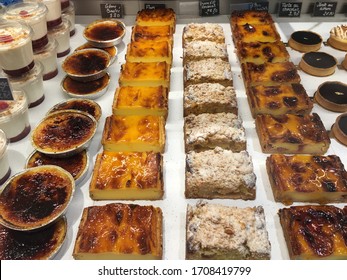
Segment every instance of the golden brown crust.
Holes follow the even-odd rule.
[[[78,259],[85,258],[83,254],[89,254],[89,258],[102,258],[102,254],[108,253],[115,259],[123,258],[132,259],[130,258],[138,259],[142,256],[151,255],[156,259],[162,259],[162,209],[151,206],[143,206],[132,204],[111,203],[104,206],[92,206],[84,209],[78,231],[73,253],[73,258]]]
[[[139,42],[131,42],[127,47],[126,60],[129,62],[157,62],[164,61],[171,65],[172,61],[172,48],[171,44],[167,41],[158,42],[146,41]]]
[[[232,28],[232,30],[238,25],[243,25],[248,23],[249,24],[256,25],[263,24],[261,25],[268,24],[274,24],[274,22],[271,16],[268,12],[264,11],[248,10],[236,10],[231,13],[230,23]]]
[[[172,27],[168,25],[164,26],[142,26],[136,25],[132,28],[131,41],[140,42],[150,40],[148,41],[157,42],[166,41],[171,43],[173,39],[173,31]]]
[[[278,33],[274,24],[258,24],[260,25],[245,23],[247,24],[241,25],[236,25],[233,29],[233,39],[236,46],[237,46],[239,42],[243,42],[247,43],[252,42],[273,42],[280,41],[280,36]]]
[[[175,31],[176,19],[176,15],[173,9],[169,8],[157,8],[155,9],[143,9],[137,13],[136,18],[136,24],[140,26],[157,26],[170,25],[173,29],[173,31]]]

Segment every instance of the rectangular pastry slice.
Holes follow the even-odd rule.
[[[283,203],[287,205],[297,202],[326,203],[347,202],[347,173],[339,157],[335,155],[323,156],[301,155],[287,156],[279,154],[274,154],[267,158],[266,164],[268,174],[275,200]]]
[[[80,260],[158,260],[162,259],[162,238],[162,229],[163,219],[161,209],[153,206],[143,206],[132,204],[111,203],[103,206],[92,206],[84,208],[78,230],[73,252],[73,258]]]
[[[242,199],[246,200],[255,199],[256,193],[255,183],[256,181],[256,176],[253,171],[253,166],[251,158],[246,151],[242,151],[239,153],[235,153],[229,150],[224,150],[218,147],[213,150],[204,151],[199,153],[192,151],[187,153],[186,158],[186,179],[185,194],[186,198],[199,198],[214,199],[218,198],[229,199]]]
[[[269,13],[265,11],[249,10],[236,10],[231,13],[230,23],[232,28],[233,28],[237,25],[244,25],[248,23],[249,24],[255,25],[274,24],[272,17]]]
[[[101,142],[105,151],[122,152],[157,152],[162,153],[164,152],[165,138],[165,119],[161,116],[122,116],[110,115],[106,119]]]
[[[143,9],[137,13],[136,18],[136,24],[140,26],[163,26],[167,25],[171,26],[172,29],[175,30],[176,20],[176,15],[173,9],[169,8],[157,8],[155,9]]]
[[[270,259],[271,249],[271,245],[269,241],[263,206],[242,208],[230,206],[226,206],[215,204],[199,203],[195,206],[188,205],[187,209],[186,228],[186,259],[193,260],[207,259],[214,260],[220,259],[229,260],[261,260]]]
[[[233,82],[232,77],[231,67],[228,61],[223,60],[219,58],[208,58],[203,60],[195,61],[188,61],[184,66],[183,74],[184,82],[184,87],[187,87],[188,85],[202,83],[219,83],[225,86],[232,86]]]
[[[262,150],[265,153],[299,154],[322,154],[326,153],[330,145],[330,138],[318,114],[314,113],[311,115],[296,115],[288,114],[281,116],[261,115],[257,115],[255,124]]]
[[[112,107],[112,111],[114,115],[143,115],[141,116],[149,115],[164,116],[166,119],[168,112],[168,88],[161,86],[157,87],[118,87],[115,94]]]
[[[269,63],[257,64],[249,62],[241,64],[242,71],[244,83],[247,86],[265,85],[268,86],[276,85],[286,83],[300,83],[301,79],[295,66],[292,62],[286,61],[288,62],[273,63]]]
[[[247,43],[254,42],[275,42],[281,40],[280,35],[278,33],[274,24],[251,24],[247,23],[243,25],[237,25],[233,27],[233,31],[232,35],[235,46],[236,46],[241,42]]]
[[[191,114],[184,118],[185,151],[188,152],[193,150],[197,152],[215,148],[218,147],[236,152],[239,152],[246,149],[246,143],[245,130],[242,124],[242,121],[240,117],[231,113],[221,113],[211,114],[203,113],[205,114],[193,115]]]
[[[187,86],[184,90],[184,116],[187,116],[191,114],[214,113],[228,112],[237,115],[238,113],[236,94],[234,89],[231,85],[226,87],[218,83],[201,83]]]
[[[295,114],[304,115],[310,113],[313,107],[313,103],[307,94],[307,93],[302,84],[294,83],[296,84],[282,84],[274,86],[266,86],[260,85],[246,88],[246,92],[251,111],[254,119],[258,114],[268,114],[272,115]]]
[[[183,64],[185,64],[189,61],[193,60],[199,60],[209,58],[219,58],[223,60],[228,61],[228,56],[226,44],[222,43],[218,43],[210,41],[192,41],[187,43],[186,43],[183,49]]]
[[[119,86],[143,86],[150,87],[163,86],[169,88],[170,84],[170,65],[165,62],[150,62],[146,63],[142,62],[135,63],[127,62],[122,65],[119,78]]]
[[[330,205],[306,205],[304,206],[293,206],[289,208],[280,209],[278,213],[289,253],[290,259],[303,260],[347,260],[347,221],[347,205],[343,209]]]
[[[170,65],[172,64],[172,48],[171,44],[167,41],[158,42],[148,41],[144,41],[140,42],[132,42],[127,46],[126,59],[129,62],[161,62],[163,61]]]
[[[144,26],[136,25],[132,28],[131,41],[138,42],[148,41],[157,42],[166,41],[170,43],[172,46],[173,35],[173,31],[172,27],[168,25],[162,26]]]
[[[134,153],[118,152],[112,152],[104,151],[98,154],[95,163],[92,178],[90,184],[90,195],[93,200],[134,200],[138,199],[143,200],[154,200],[161,199],[163,195],[162,164],[163,159],[160,153],[145,152],[141,153],[133,152]]]
[[[182,36],[182,40],[183,48],[187,42],[196,41],[212,41],[218,43],[225,43],[225,37],[223,29],[221,25],[214,23],[190,23],[185,26],[183,30]]]
[[[239,59],[240,63],[251,62],[257,64],[262,64],[266,62],[276,63],[281,62],[289,61],[290,57],[288,52],[285,46],[280,40],[276,42],[270,42],[272,43],[267,42],[261,43],[263,42],[252,42],[248,43],[240,42],[237,46],[237,55]]]

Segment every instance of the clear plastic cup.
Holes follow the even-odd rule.
[[[61,18],[61,4],[60,0],[25,0],[22,2],[40,2],[46,5],[46,6],[48,10],[46,17],[47,27],[49,29],[60,24],[62,19]]]
[[[6,134],[0,128],[0,185],[4,184],[9,177],[11,173],[11,171],[8,159],[7,150],[8,145],[8,141],[6,137]]]
[[[28,135],[31,129],[30,127],[28,111],[28,106],[26,94],[22,91],[15,90],[12,92],[14,100],[0,100],[0,129],[4,131],[8,140],[11,142],[16,142],[22,139]]]
[[[4,21],[0,23],[0,66],[6,74],[13,76],[18,76],[22,75],[27,72],[34,67],[34,61],[33,50],[31,41],[32,35],[32,31],[30,27],[26,24],[14,21]]]
[[[27,25],[31,27],[33,32],[32,41],[33,49],[41,48],[48,43],[47,32],[46,16],[47,12],[47,8],[44,4],[40,3],[33,3],[27,2],[29,3],[19,3],[12,5],[8,6],[3,16],[5,19],[9,20],[24,21]]]
[[[61,9],[63,10],[69,7],[69,6],[73,3],[68,0],[60,0],[61,4]]]
[[[42,64],[43,68],[43,73],[42,73],[44,82],[46,80],[47,80],[51,79],[57,75],[58,74],[57,55],[57,45],[58,47],[56,40],[54,39],[49,38],[49,40],[48,44],[44,47],[40,49],[35,51],[34,56],[35,60],[40,62]]]
[[[66,18],[70,21],[70,36],[73,36],[75,33],[75,8],[73,2],[71,2],[69,6],[63,10],[62,11],[62,16]]]
[[[64,18],[61,24],[52,28],[48,30],[48,36],[53,39],[57,40],[57,57],[62,57],[66,55],[70,52],[70,21]]]

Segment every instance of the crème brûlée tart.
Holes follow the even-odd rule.
[[[146,200],[154,200],[161,199],[163,195],[163,161],[161,153],[145,152],[141,153],[135,152],[112,152],[104,151],[97,155],[92,178],[89,189],[91,198],[95,200],[108,200],[112,199],[117,200],[133,200],[137,199]]]
[[[342,25],[344,24],[340,25],[339,25],[331,29],[330,33],[330,37],[328,39],[328,44],[333,47],[340,50],[345,51],[347,51],[347,25]]]
[[[102,206],[92,206],[84,209],[82,215],[73,252],[73,258],[80,260],[128,260],[132,259],[137,260],[162,260],[163,248],[162,232],[163,222],[162,212],[160,208],[151,206],[143,206],[132,204],[113,203]]]
[[[329,203],[347,203],[347,173],[341,160],[338,156],[334,155],[325,156],[315,155],[296,155],[290,156],[278,154],[273,154],[266,159],[267,170],[269,177],[275,200],[288,205],[294,202],[307,202],[324,204]]]
[[[121,87],[117,88],[114,98],[112,107],[112,111],[114,115],[143,115],[141,116],[150,115],[154,115],[167,117],[168,111],[168,89],[162,86],[154,87],[132,87]]]
[[[52,224],[42,229],[28,232],[13,230],[0,225],[0,260],[44,260],[53,259],[63,244],[66,236],[67,228],[66,218],[62,217]]]
[[[330,145],[330,139],[328,133],[323,125],[322,121],[317,113],[313,113],[310,115],[300,115],[286,114],[281,116],[261,115],[257,115],[255,123],[261,147],[264,153],[280,153],[285,154],[289,153],[298,154],[324,154],[328,149]]]
[[[346,228],[347,206],[343,208],[339,208],[332,205],[305,205],[303,206],[293,206],[289,208],[280,209],[278,213],[283,232],[288,249],[290,259],[307,260],[347,260],[347,248],[346,241],[347,237]]]
[[[102,139],[103,150],[117,152],[147,152],[149,151],[163,153],[165,146],[165,119],[161,116],[139,116],[135,115],[127,116],[121,116],[111,115],[106,118]]]
[[[75,183],[73,177],[65,170],[57,166],[51,165],[44,165],[27,169],[15,175],[8,180],[0,195],[0,223],[9,228],[17,230],[27,231],[41,228],[53,222],[65,212],[72,198],[75,187]]]

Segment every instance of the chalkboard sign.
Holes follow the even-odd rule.
[[[0,78],[0,100],[14,100],[12,93],[12,91],[9,82],[7,78]]]
[[[108,3],[101,3],[100,6],[101,14],[102,18],[123,18],[123,6],[122,4]]]
[[[219,4],[219,0],[200,0],[199,3],[199,15],[202,16],[210,16],[219,15],[220,13]]]
[[[269,3],[267,2],[253,2],[249,3],[249,10],[264,11],[268,11],[269,5]]]
[[[152,3],[154,4],[148,3],[147,2],[144,6],[144,8],[149,10],[160,9],[166,8],[166,5],[164,4]]]
[[[313,11],[313,16],[322,17],[331,17],[335,16],[336,6],[337,8],[337,2],[315,2],[315,3]]]
[[[302,2],[280,2],[278,17],[300,17],[302,5]]]

